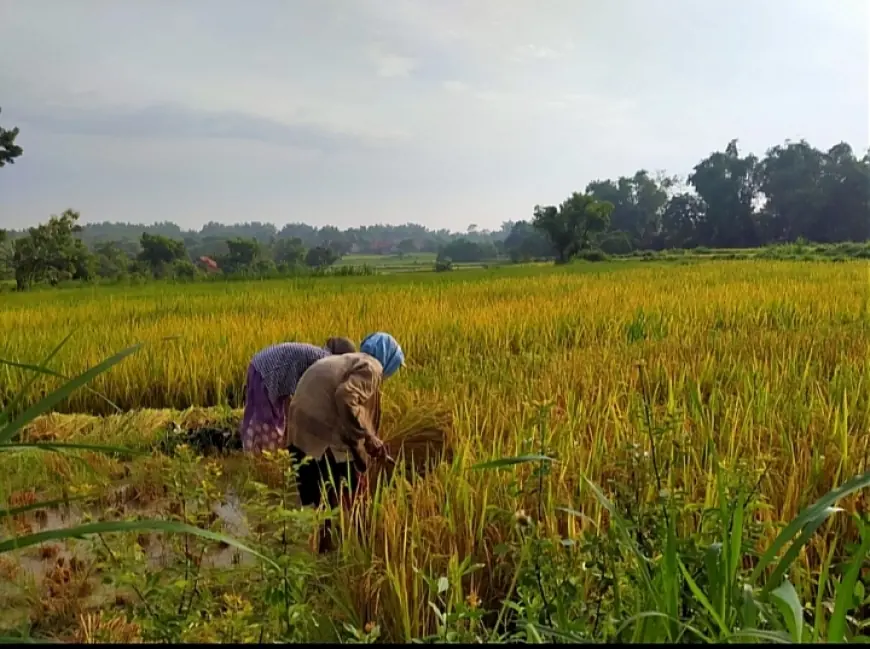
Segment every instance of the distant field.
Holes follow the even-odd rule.
[[[37,362],[70,331],[77,332],[51,365],[56,371],[74,375],[134,342],[147,341],[149,346],[93,382],[92,387],[130,414],[106,419],[112,408],[97,394],[81,390],[60,409],[80,415],[42,420],[39,434],[71,441],[126,444],[150,450],[171,422],[237,420],[242,397],[246,366],[254,351],[285,339],[321,343],[334,334],[359,339],[375,329],[392,332],[407,352],[408,367],[385,383],[385,428],[428,413],[448,413],[453,456],[423,480],[394,483],[378,496],[363,545],[341,550],[342,569],[322,578],[356,611],[364,611],[391,641],[420,637],[438,626],[419,574],[439,576],[457,569],[449,557],[471,557],[484,568],[461,583],[497,611],[519,559],[502,549],[516,537],[516,518],[528,511],[550,533],[573,538],[612,520],[580,478],[582,472],[614,497],[630,487],[625,503],[655,503],[660,491],[652,478],[635,487],[633,463],[646,462],[656,435],[665,490],[688,502],[680,513],[679,530],[695,530],[701,509],[716,506],[718,471],[728,469],[757,487],[763,507],[754,514],[753,525],[781,524],[844,479],[867,470],[870,447],[870,280],[867,262],[832,263],[746,260],[654,264],[623,260],[614,262],[480,269],[461,272],[177,285],[163,284],[4,295],[0,303],[0,358]],[[175,474],[158,454],[133,461],[129,479],[119,461],[88,458],[91,470],[54,455],[24,451],[0,455],[0,505],[25,486],[51,497],[62,487],[89,484],[103,490],[131,480],[139,493],[172,487]],[[542,496],[517,495],[514,473],[470,471],[475,462],[543,451],[557,459]],[[798,563],[804,577],[796,584],[803,602],[812,597],[812,582],[829,550],[856,536],[854,522],[845,514],[831,519]],[[7,402],[24,384],[25,372],[4,367],[0,372],[1,397]],[[390,269],[433,263],[432,255],[379,259]],[[851,513],[867,508],[866,496],[856,495],[838,503]],[[232,587],[256,603],[248,575]],[[28,394],[31,398],[57,382],[43,376]],[[560,506],[582,512],[583,518],[566,517]],[[369,263],[371,257],[353,256],[344,263]],[[658,431],[649,432],[646,403]]]

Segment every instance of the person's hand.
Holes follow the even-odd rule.
[[[365,447],[366,453],[374,459],[380,459],[386,455],[386,449],[382,441],[373,435],[366,438],[365,443]]]

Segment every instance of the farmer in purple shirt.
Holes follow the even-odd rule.
[[[240,431],[244,451],[276,450],[287,447],[285,432],[286,404],[295,393],[297,384],[303,373],[318,360],[336,354],[355,353],[356,347],[348,338],[334,337],[328,340],[324,348],[305,343],[283,343],[264,348],[253,357],[248,369],[247,378],[245,411]]]

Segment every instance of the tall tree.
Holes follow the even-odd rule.
[[[575,192],[557,208],[553,206],[535,206],[532,225],[547,235],[555,249],[558,263],[566,263],[581,250],[589,247],[590,239],[592,235],[606,230],[614,206],[610,202],[597,200],[590,195]]]
[[[0,169],[7,164],[14,164],[16,158],[20,157],[23,153],[23,149],[14,143],[19,133],[19,128],[15,127],[8,129],[0,128]]]
[[[47,223],[29,229],[27,235],[14,240],[13,260],[17,288],[22,291],[36,283],[46,281],[52,284],[75,277],[86,279],[83,275],[87,265],[88,252],[85,246],[75,235],[81,229],[77,222],[80,216],[78,212],[68,209],[59,216],[53,214]]]
[[[148,265],[154,277],[163,277],[169,274],[172,264],[177,261],[189,261],[186,249],[182,241],[159,235],[154,235],[144,232],[140,240],[142,250],[139,255],[139,260]]]
[[[297,237],[290,237],[288,238],[278,238],[273,245],[273,258],[276,264],[289,267],[300,266],[304,262],[306,251],[301,239]]]
[[[700,244],[725,248],[753,246],[759,243],[758,215],[755,208],[758,197],[758,160],[754,155],[740,156],[736,140],[732,140],[723,152],[715,152],[696,165],[688,180],[707,207],[699,232]]]
[[[766,241],[793,241],[800,237],[814,238],[814,231],[824,209],[825,199],[822,183],[823,168],[825,164],[823,153],[802,140],[798,142],[788,142],[783,146],[775,146],[769,150],[758,166],[758,187],[766,200],[761,214],[762,232]]]
[[[639,170],[631,177],[621,177],[617,180],[594,181],[588,184],[585,192],[597,200],[610,202],[614,206],[610,221],[610,230],[625,232],[634,248],[646,248],[655,247],[661,230],[661,217],[668,200],[668,189],[675,180],[661,175],[655,178],[651,177],[646,170]]]
[[[249,271],[253,269],[257,261],[261,259],[262,249],[258,241],[252,238],[249,239],[238,237],[226,240],[228,254],[219,259],[219,264],[224,271],[230,273]]]

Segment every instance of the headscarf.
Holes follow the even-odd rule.
[[[352,353],[356,353],[356,347],[352,340],[344,337],[330,337],[327,341],[325,347],[331,354],[336,355]]]
[[[369,335],[363,341],[360,347],[360,351],[369,355],[377,359],[382,364],[384,371],[384,377],[389,377],[397,371],[404,363],[405,357],[403,352],[397,341],[389,333],[378,332]]]

